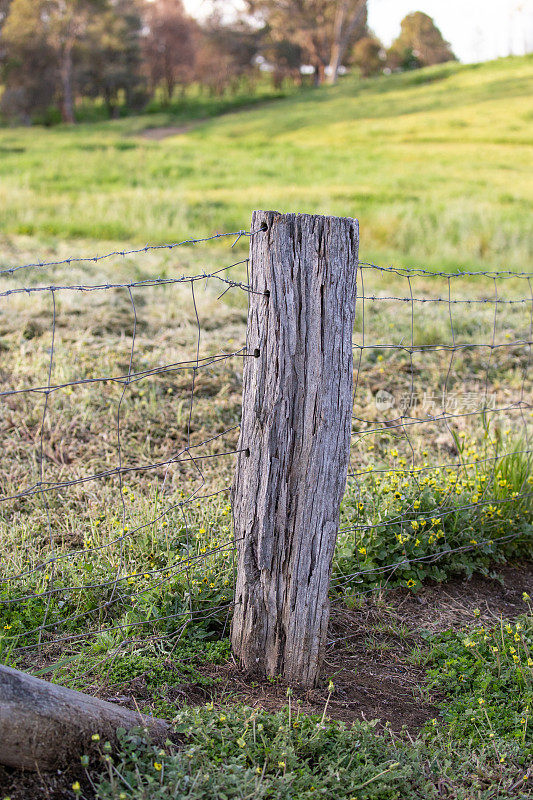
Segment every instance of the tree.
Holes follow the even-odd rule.
[[[440,31],[434,23],[433,19],[423,12],[417,11],[406,16],[401,23],[401,33],[391,46],[388,52],[388,63],[393,68],[412,69],[421,66],[427,66],[456,59],[449,43],[445,41]]]
[[[357,41],[352,51],[351,58],[351,62],[360,68],[361,77],[367,77],[378,74],[382,71],[385,62],[384,49],[382,43],[376,38],[372,36],[367,36]]]
[[[77,83],[84,94],[94,97],[103,96],[111,117],[117,109],[119,91],[124,91],[126,98],[126,105],[132,105],[133,92],[140,84],[142,80],[140,72],[141,58],[140,35],[142,28],[142,10],[139,2],[135,0],[109,0],[108,6],[99,13],[90,16],[82,39],[78,47],[78,55],[75,73]]]
[[[225,23],[218,15],[213,15],[208,20],[202,31],[205,38],[207,46],[213,49],[214,53],[223,58],[227,65],[227,77],[229,82],[234,84],[235,88],[237,83],[244,77],[250,77],[255,71],[253,62],[259,51],[264,31],[260,28],[254,28],[245,21],[241,20],[230,24]]]
[[[11,3],[12,0],[0,0],[0,68],[3,64],[5,59],[6,52],[2,42],[2,29],[7,19]]]
[[[345,53],[355,40],[366,32],[366,0],[287,0],[246,0],[251,13],[257,14],[268,24],[274,41],[284,39],[301,46],[305,58],[315,69],[315,83],[319,84],[323,82],[328,64],[330,68],[331,82],[335,81],[340,64]]]
[[[146,6],[145,20],[146,30],[143,45],[143,53],[152,93],[160,83],[164,84],[168,101],[170,101],[177,84],[189,80],[193,72],[195,57],[195,51],[193,38],[195,24],[185,13],[181,0],[156,0]]]
[[[207,87],[212,94],[223,94],[229,86],[235,91],[244,78],[252,82],[256,72],[255,59],[260,51],[264,33],[263,29],[251,26],[243,20],[227,24],[217,10],[205,22],[198,31],[195,76],[201,84]]]
[[[2,112],[25,123],[30,123],[32,113],[46,109],[52,103],[56,91],[58,78],[56,57],[48,39],[42,16],[44,3],[37,0],[13,0],[6,20],[2,28],[3,76],[5,87],[1,103]]]
[[[355,35],[359,28],[359,37],[366,27],[367,15],[367,5],[366,0],[340,0],[337,5],[334,27],[333,40],[329,68],[328,82],[332,84],[336,82],[339,68],[349,46],[357,39]]]
[[[48,29],[48,35],[57,57],[60,80],[60,106],[63,121],[71,124],[75,122],[74,111],[74,88],[73,77],[74,71],[73,54],[75,46],[79,41],[86,30],[90,12],[104,8],[106,4],[105,0],[43,0],[37,0],[42,6],[43,21]]]
[[[282,39],[275,41],[269,41],[261,47],[261,55],[269,64],[273,65],[273,81],[275,88],[281,89],[284,79],[289,78],[293,80],[296,84],[301,85],[302,81],[302,75],[300,69],[303,62],[302,49],[299,45],[292,42],[286,39]]]
[[[44,91],[44,84],[55,83],[55,89],[58,93],[63,122],[74,123],[74,91],[73,76],[74,68],[73,57],[74,49],[86,29],[90,12],[106,8],[107,0],[29,0],[12,0],[8,17],[3,28],[2,37],[7,51],[8,69],[14,90],[18,79],[19,89],[24,88],[25,103],[33,99],[33,107],[43,106],[45,98],[49,102],[48,93]],[[43,96],[39,97],[39,85]],[[53,71],[55,75],[52,82]]]

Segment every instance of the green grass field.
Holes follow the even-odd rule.
[[[198,123],[193,130],[157,142],[140,136],[145,127],[180,124],[179,117],[160,114],[66,128],[0,129],[0,257],[5,263],[26,249],[47,251],[76,238],[76,249],[90,250],[92,242],[157,242],[249,226],[251,209],[261,208],[353,216],[360,218],[363,261],[454,267],[524,268],[531,256],[532,241],[529,208],[533,193],[530,150],[533,113],[533,59],[510,58],[477,66],[446,65],[405,74],[362,81],[347,76],[336,88],[326,87]]]
[[[231,250],[232,238],[92,263],[66,264],[0,275],[0,661],[172,720],[173,738],[157,748],[139,731],[123,736],[119,749],[100,741],[62,776],[23,777],[0,767],[0,797],[105,800],[217,800],[329,798],[340,800],[520,800],[532,796],[533,767],[532,469],[531,312],[527,279],[411,274],[361,268],[354,335],[355,361],[359,376],[355,398],[350,470],[331,578],[332,617],[320,686],[311,692],[243,674],[231,660],[228,631],[235,578],[229,497],[240,416],[247,292],[213,279],[184,283],[82,292],[66,290],[6,294],[23,287],[118,283],[207,272],[246,257],[246,237]],[[528,214],[533,182],[528,172],[533,60],[512,58],[475,67],[452,65],[360,82],[353,80],[197,123],[186,132],[159,140],[141,135],[147,127],[180,126],[183,118],[160,114],[67,128],[0,129],[0,266],[81,255],[246,228],[253,208],[354,215],[361,220],[361,260],[412,266],[530,271],[532,240]],[[384,424],[375,399],[381,389],[400,397],[447,396],[459,416],[403,429]],[[118,466],[118,410],[124,476],[83,480]],[[467,414],[487,397],[505,412]],[[132,370],[140,378],[126,385],[106,378],[128,374],[135,330]],[[203,459],[201,473],[189,457],[167,462],[190,448]],[[67,485],[40,493],[42,433],[43,481]],[[46,386],[51,363],[52,393],[15,391]],[[245,281],[241,263],[223,274]],[[428,423],[423,402],[412,417]],[[194,372],[189,361],[198,357],[209,362]],[[187,360],[184,369],[159,369]]]

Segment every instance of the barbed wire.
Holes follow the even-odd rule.
[[[410,278],[426,276],[432,278],[440,277],[442,278],[487,277],[493,279],[522,278],[529,279],[533,276],[533,272],[518,272],[510,270],[472,270],[440,271],[427,268],[411,267],[380,266],[370,262],[358,261],[359,268],[363,267],[367,269],[389,274],[394,274],[400,277]]]
[[[207,237],[186,239],[179,242],[150,245],[127,250],[114,250],[103,255],[87,256],[72,256],[64,259],[52,261],[41,261],[4,268],[0,271],[0,277],[6,275],[12,275],[21,270],[28,269],[38,269],[46,267],[69,266],[74,263],[96,263],[118,256],[123,258],[127,256],[145,254],[152,251],[173,250],[179,247],[199,244],[230,237],[236,237],[232,247],[244,236],[250,236],[251,232],[243,230],[233,232],[217,233]]]
[[[27,286],[14,288],[0,292],[0,297],[8,297],[21,294],[29,295],[41,293],[56,293],[61,291],[86,292],[108,291],[108,290],[144,288],[192,283],[203,280],[215,279],[231,288],[240,288],[248,292],[253,291],[245,284],[227,278],[221,274],[230,269],[246,263],[248,259],[241,259],[211,273],[204,272],[191,276],[182,275],[174,278],[163,277],[159,278],[150,278],[122,283],[110,282],[95,284],[80,284],[36,286]]]
[[[227,425],[221,412],[218,431],[204,434],[192,415],[200,396],[200,379],[231,363],[240,371],[244,358],[258,356],[242,347],[224,347],[217,338],[215,352],[202,353],[202,322],[196,286],[223,285],[217,303],[231,288],[250,296],[249,259],[241,259],[211,272],[136,280],[9,286],[0,291],[0,299],[50,297],[50,347],[35,347],[47,377],[40,381],[12,355],[16,369],[0,370],[0,441],[8,450],[0,468],[0,523],[16,531],[11,552],[2,554],[0,581],[0,619],[19,621],[0,625],[0,652],[41,665],[57,663],[58,650],[67,660],[85,657],[101,638],[110,651],[88,671],[134,644],[181,637],[189,624],[227,624],[233,604],[235,538],[217,517],[209,533],[201,526],[202,512],[230,495],[223,464],[244,450],[235,446],[238,419]],[[353,431],[350,469],[331,588],[332,596],[364,595],[418,581],[419,571],[445,564],[450,571],[461,569],[460,555],[490,558],[526,540],[522,522],[531,522],[531,431],[525,414],[532,411],[531,350],[533,343],[533,273],[504,271],[440,272],[422,268],[385,267],[359,262],[355,342]],[[122,328],[115,344],[127,361],[113,372],[102,367],[100,374],[54,379],[61,335],[59,298],[69,293],[90,293],[123,292],[129,307],[130,329]],[[102,433],[104,467],[93,469],[93,458],[64,463],[50,457],[62,442],[53,438],[54,399],[72,391],[102,390],[118,386],[112,430],[115,463],[109,464],[108,441]],[[130,389],[144,381],[162,386],[172,376],[190,376],[189,387],[172,394],[172,403],[183,405],[180,447],[163,442],[161,458],[127,457],[129,437],[144,435],[129,427]],[[187,357],[153,365],[137,364],[141,324],[138,296],[158,290],[189,292],[191,340]],[[0,270],[0,278],[9,281],[23,270],[80,266],[224,239],[237,242],[258,232],[243,230],[173,243],[17,266]],[[126,478],[143,481],[140,492],[146,500],[148,475],[154,475],[159,506],[132,525]],[[160,563],[145,563],[147,542],[163,547],[168,524],[174,526],[172,545]],[[71,525],[70,514],[83,534],[83,546],[64,542],[60,531]],[[462,378],[471,395],[469,408],[458,408],[452,395]],[[481,452],[470,456],[457,438],[466,428]],[[473,330],[463,323],[460,342],[454,310],[474,314]],[[487,433],[491,424],[502,426],[507,419],[515,441]],[[165,429],[142,417],[146,437],[164,436]],[[377,538],[381,546],[391,550],[387,563],[374,563]],[[1,438],[10,429],[26,434],[25,446]],[[455,476],[432,494],[428,482],[445,474]],[[494,295],[482,297],[476,279],[489,279]],[[179,498],[169,488],[174,469],[184,492]],[[501,296],[500,280],[513,280],[513,297]],[[502,477],[513,458],[518,465],[511,485]],[[432,545],[420,541],[423,528],[430,538],[436,528],[441,532]],[[499,369],[506,374],[515,396],[502,389]],[[7,407],[20,427],[2,425]],[[246,281],[228,277],[231,269],[246,271]],[[105,521],[107,532],[98,539],[96,521]],[[425,306],[431,309],[433,330],[422,316]],[[23,456],[28,460],[23,482],[19,485]],[[419,387],[427,393],[419,415]],[[500,328],[509,334],[509,341],[497,341]],[[385,331],[384,320],[390,317],[394,334]],[[137,546],[142,553],[131,559],[128,550]],[[502,519],[517,530],[501,531]],[[434,428],[444,432],[447,442],[439,441]],[[30,554],[29,564],[21,565],[21,553]],[[461,286],[461,298],[451,294],[454,286]],[[105,510],[98,516],[92,511],[99,503]],[[368,307],[379,312],[375,325]],[[522,297],[514,284],[528,288]],[[378,481],[391,481],[385,492]],[[203,600],[205,584],[213,591]],[[79,474],[87,460],[88,474]],[[428,394],[428,381],[437,383]]]
[[[233,357],[254,357],[253,354],[246,353],[242,347],[240,350],[191,360],[174,363],[119,376],[110,376],[80,379],[47,386],[26,387],[19,389],[12,389],[0,392],[0,398],[32,393],[50,393],[75,386],[89,385],[99,383],[108,384],[106,383],[131,384],[146,378],[189,369],[194,365],[196,369],[207,368]]]
[[[61,482],[47,482],[42,480],[27,489],[12,495],[0,497],[0,502],[5,502],[33,496],[37,494],[41,494],[75,486],[99,479],[150,470],[169,466],[173,464],[188,463],[192,457],[190,451],[237,428],[233,428],[203,442],[199,445],[194,445],[183,449],[179,455],[159,462],[128,467],[118,466],[104,471],[79,478]],[[196,461],[210,458],[217,458],[236,454],[245,450],[233,450],[216,454],[195,456]],[[184,452],[188,458],[179,458]]]

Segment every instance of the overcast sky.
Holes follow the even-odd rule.
[[[533,49],[533,0],[368,0],[369,25],[387,47],[399,32],[401,19],[408,13],[418,10],[430,14],[446,39],[450,42],[455,53],[461,61],[469,62],[486,60],[511,54],[522,54]],[[209,6],[209,0],[184,0],[186,7],[191,14],[204,15]],[[228,8],[234,8],[238,0],[227,0]]]

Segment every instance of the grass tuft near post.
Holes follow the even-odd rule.
[[[317,683],[329,618],[328,588],[339,519],[339,508],[345,487],[349,458],[353,386],[352,335],[355,309],[358,250],[358,221],[347,218],[255,211],[252,218],[250,254],[251,288],[245,365],[243,383],[243,407],[239,454],[232,493],[234,526],[238,552],[238,567],[232,635],[233,652],[247,671],[270,676],[282,675],[290,684],[311,687]]]

